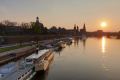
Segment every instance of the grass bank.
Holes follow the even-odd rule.
[[[0,53],[8,51],[17,49],[22,48],[28,46],[26,45],[16,45],[18,46],[14,46],[5,48],[0,48]]]

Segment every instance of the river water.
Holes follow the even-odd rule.
[[[114,39],[109,39],[104,37],[102,38],[89,38],[85,40],[80,40],[79,38],[75,38],[73,39],[73,43],[70,45],[66,45],[66,47],[60,51],[56,52],[54,52],[54,59],[50,66],[48,71],[44,74],[43,75],[39,74],[37,74],[36,80],[120,80],[120,44],[120,40]]]

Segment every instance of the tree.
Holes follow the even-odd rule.
[[[21,23],[22,34],[23,33],[27,33],[28,32],[29,24],[27,23]]]
[[[16,26],[17,24],[17,22],[12,22],[8,20],[5,20],[1,23],[4,24],[6,26]]]
[[[28,23],[21,23],[21,27],[25,29],[29,29],[30,28],[30,24]]]
[[[44,27],[43,32],[43,34],[47,34],[48,32],[48,31],[47,27]]]
[[[50,33],[54,34],[58,33],[58,28],[57,30],[56,26],[53,26],[49,29]]]
[[[66,33],[66,29],[64,28],[59,27],[58,30],[59,34],[65,34]]]
[[[4,23],[3,25],[1,21],[0,26],[0,35],[3,35],[5,32],[5,26]]]

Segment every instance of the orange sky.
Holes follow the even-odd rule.
[[[54,25],[64,27],[69,29],[73,28],[74,24],[77,24],[81,29],[83,25],[85,22],[86,24],[87,30],[90,31],[94,31],[98,29],[102,29],[105,31],[120,31],[120,22],[119,24],[120,18],[120,4],[119,6],[120,0],[0,0],[0,21],[5,20],[15,21],[20,22],[28,22],[35,21],[35,17],[39,16],[42,23],[49,28],[50,27]],[[107,22],[108,26],[105,28],[104,29],[100,27],[100,23],[103,21]]]

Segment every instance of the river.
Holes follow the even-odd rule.
[[[101,38],[89,38],[85,40],[80,40],[79,38],[75,38],[73,39],[73,43],[70,45],[66,45],[66,47],[60,51],[56,52],[54,52],[54,59],[50,66],[48,71],[44,74],[37,74],[36,80],[120,80],[120,50],[120,40],[114,39],[110,39],[103,37]]]

